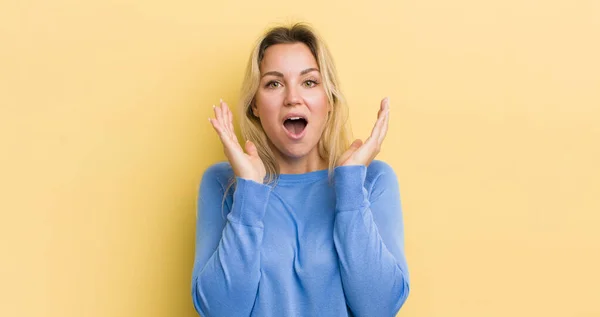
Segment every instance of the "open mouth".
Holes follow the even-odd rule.
[[[284,121],[284,126],[287,131],[294,137],[301,137],[308,123],[306,119],[302,117],[290,117]]]

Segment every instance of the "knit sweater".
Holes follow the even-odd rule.
[[[394,316],[406,300],[409,293],[409,275],[404,250],[404,229],[398,181],[393,169],[386,163],[376,160],[367,166],[342,166],[334,168],[332,184],[328,179],[328,169],[300,174],[281,174],[275,184],[264,184],[234,176],[231,166],[226,161],[211,166],[204,172],[198,193],[195,253],[191,290],[194,308],[203,317],[270,316],[372,316],[379,317]],[[227,190],[228,185],[234,177],[237,185]]]

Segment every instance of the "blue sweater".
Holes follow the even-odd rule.
[[[236,187],[230,189],[223,201],[223,196],[230,180],[234,175],[228,162],[218,163],[206,169],[201,181],[197,204],[196,250],[192,279],[192,297],[195,310],[204,317],[271,316],[369,316],[379,317],[394,316],[406,300],[409,292],[409,277],[404,251],[403,223],[398,181],[392,167],[381,161],[374,161],[368,166],[344,166],[335,168],[333,186],[329,182],[327,169],[301,174],[281,174],[276,185],[261,184],[238,177]]]

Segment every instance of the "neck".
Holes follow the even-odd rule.
[[[283,155],[279,151],[275,150],[273,151],[277,162],[279,166],[279,170],[280,174],[301,174],[321,170],[328,169],[328,161],[319,155],[317,147],[316,147],[306,155],[302,157],[296,158],[287,157]]]
[[[302,161],[293,162],[287,161],[279,161],[280,174],[301,174],[325,169],[329,168],[327,162],[323,160],[320,162],[314,162],[306,160]]]

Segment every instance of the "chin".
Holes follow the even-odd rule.
[[[309,151],[302,149],[284,149],[284,151],[280,151],[282,155],[288,158],[297,159],[299,159],[308,155]]]
[[[299,159],[307,156],[316,145],[311,148],[304,144],[284,144],[280,147],[278,147],[278,150],[283,157],[294,159]]]

